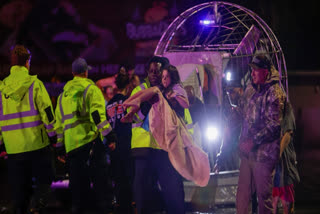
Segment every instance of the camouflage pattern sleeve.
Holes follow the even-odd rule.
[[[253,140],[255,144],[269,143],[275,140],[280,139],[281,131],[281,124],[283,116],[284,111],[285,97],[284,93],[278,85],[274,85],[274,87],[270,87],[270,89],[267,95],[264,103],[262,107],[262,113],[263,113],[261,118],[263,125],[261,129],[257,129],[254,133]]]

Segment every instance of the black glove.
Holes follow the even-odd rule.
[[[113,130],[103,138],[107,139],[106,140],[105,144],[106,143],[108,146],[111,142],[112,143],[117,141],[117,137],[115,132]]]
[[[53,144],[50,145],[52,145],[55,157],[64,157],[66,154],[65,148],[64,144],[60,143],[55,142],[57,143]]]
[[[109,134],[104,137],[103,141],[103,145],[106,146],[107,151],[111,152],[115,150],[116,149],[116,145],[117,137],[114,131],[112,130]]]
[[[57,135],[54,136],[50,137],[49,138],[51,146],[52,145],[56,144],[57,142]]]
[[[5,147],[4,144],[0,144],[0,153],[4,151],[5,151]]]
[[[2,157],[6,158],[7,155],[4,144],[1,144],[0,147],[0,159]]]

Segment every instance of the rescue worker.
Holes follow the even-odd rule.
[[[72,71],[74,78],[65,85],[63,93],[58,98],[56,110],[57,119],[56,124],[56,129],[58,136],[58,143],[64,143],[65,149],[67,154],[69,165],[71,195],[72,193],[72,213],[83,213],[89,204],[87,197],[90,191],[90,185],[93,184],[93,189],[95,197],[96,206],[98,209],[98,213],[105,213],[108,211],[107,194],[108,189],[107,185],[108,175],[107,166],[106,149],[102,141],[102,137],[104,137],[110,149],[114,151],[115,145],[115,136],[109,123],[106,119],[105,102],[103,95],[100,89],[96,86],[92,80],[88,79],[88,72],[91,68],[83,58],[78,58],[72,64]]]
[[[132,138],[131,143],[132,155],[135,160],[134,196],[136,202],[136,206],[139,214],[149,214],[155,211],[155,196],[159,190],[158,187],[158,183],[160,185],[162,194],[162,199],[164,202],[168,214],[178,214],[185,213],[184,200],[184,192],[182,178],[174,168],[170,162],[167,152],[161,150],[159,146],[153,137],[149,129],[149,124],[148,113],[151,107],[150,102],[145,102],[141,104],[139,112],[135,114],[132,126]],[[142,84],[134,89],[131,96],[140,91],[155,86],[159,86],[161,82],[161,71],[169,62],[168,58],[153,56],[149,62],[147,68],[148,76]],[[191,122],[191,116],[188,121]]]
[[[10,75],[3,80],[0,87],[0,144],[4,143],[6,151],[8,155],[8,176],[12,191],[12,198],[14,213],[18,214],[33,213],[39,213],[41,209],[46,206],[50,190],[50,186],[54,176],[51,147],[49,145],[56,142],[56,134],[53,127],[55,120],[52,104],[50,98],[44,85],[35,75],[29,75],[31,57],[31,53],[22,45],[16,45],[11,52],[11,64]],[[30,193],[33,188],[33,194]]]

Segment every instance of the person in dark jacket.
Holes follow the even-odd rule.
[[[292,106],[288,101],[285,105],[284,118],[281,125],[282,129],[282,139],[280,143],[280,159],[276,167],[276,171],[274,179],[273,196],[273,202],[274,214],[278,213],[277,206],[280,198],[282,205],[284,214],[290,214],[294,213],[294,185],[298,183],[300,180],[296,164],[296,155],[294,145],[294,133],[296,129],[295,123],[295,119]]]
[[[284,107],[286,96],[279,83],[279,74],[271,63],[267,56],[260,55],[253,58],[253,62],[249,64],[252,70],[251,76],[253,81],[246,89],[240,103],[240,109],[239,114],[242,118],[242,126],[239,144],[239,151],[241,160],[237,193],[236,200],[236,208],[238,214],[245,214],[249,213],[249,206],[253,193],[256,193],[258,198],[258,206],[259,214],[269,214],[273,213],[272,200],[273,174],[276,165],[279,159],[280,149],[281,129],[281,125],[283,117]]]
[[[116,213],[127,214],[132,213],[132,209],[131,205],[132,201],[132,188],[133,166],[133,162],[131,156],[131,144],[132,130],[131,123],[121,123],[120,120],[125,116],[126,112],[122,106],[122,103],[128,98],[127,93],[127,87],[130,82],[129,79],[129,75],[125,72],[119,72],[116,78],[115,82],[118,88],[117,92],[109,102],[106,107],[107,111],[107,117],[112,127],[116,134],[118,141],[118,145],[115,150],[111,155],[112,174],[115,181],[115,195],[119,206]]]

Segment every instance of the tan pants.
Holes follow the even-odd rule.
[[[237,214],[248,214],[251,209],[251,205],[249,209],[249,207],[253,193],[256,192],[258,199],[258,206],[259,214],[273,214],[272,200],[272,196],[273,178],[275,166],[276,163],[264,163],[255,161],[252,157],[248,158],[241,158],[240,170],[236,200],[236,204]]]

